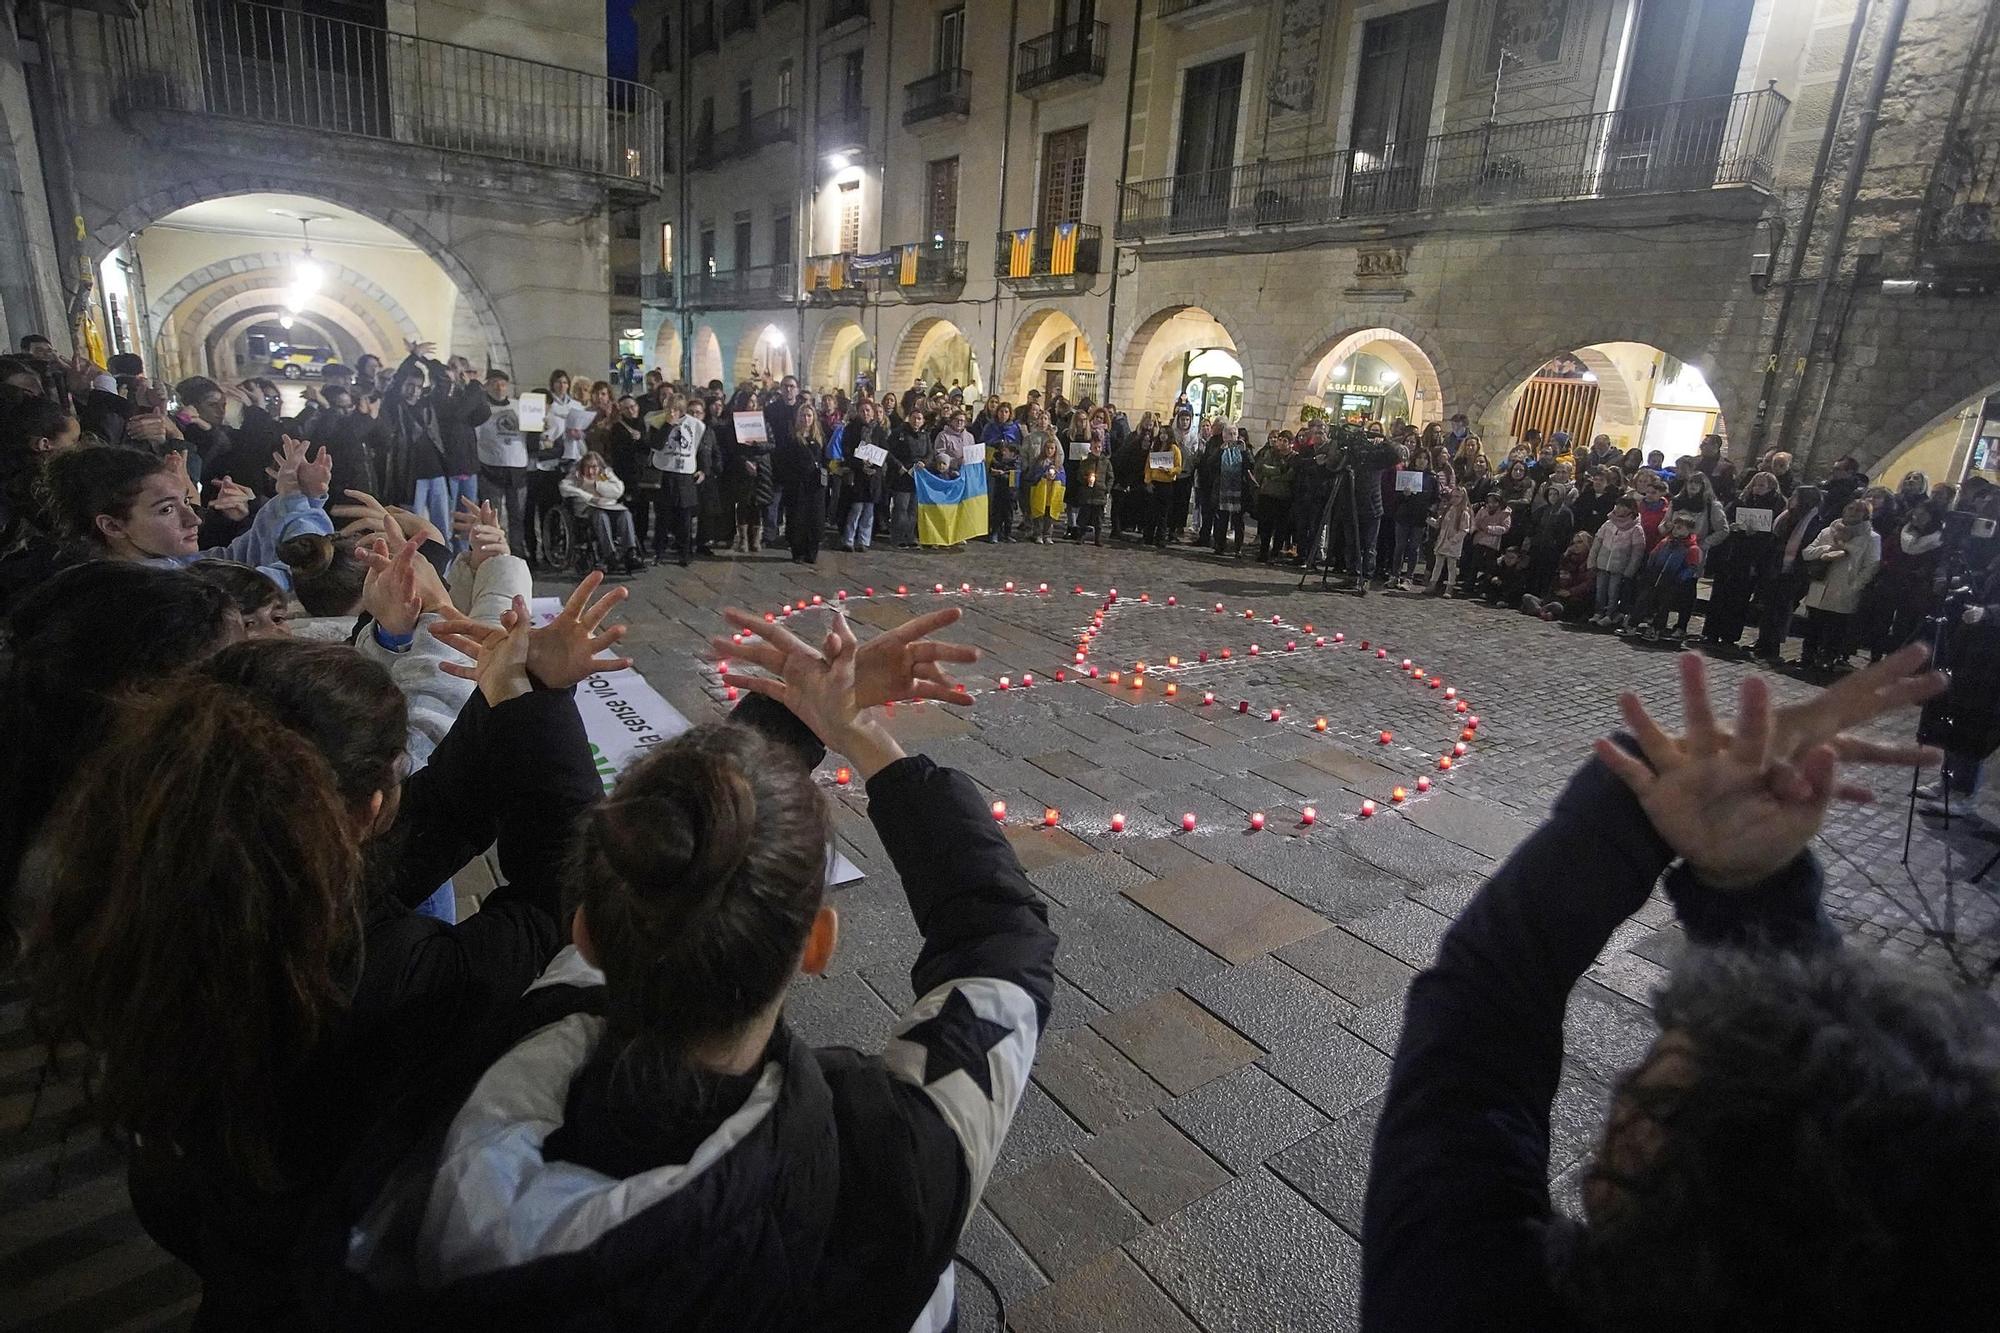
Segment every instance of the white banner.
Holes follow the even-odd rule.
[[[652,454],[652,464],[663,473],[678,475],[692,475],[697,471],[696,460],[699,435],[692,433],[680,423],[660,437],[662,441]]]
[[[761,411],[740,411],[733,413],[736,438],[740,442],[767,442],[769,438],[766,419]]]
[[[855,452],[855,456],[860,462],[873,466],[879,467],[885,464],[888,456],[886,450],[880,446],[869,444],[865,444],[858,447]]]
[[[598,772],[608,793],[619,772],[645,752],[689,730],[692,724],[633,668],[591,676],[577,685],[575,697]],[[829,848],[828,887],[835,887],[864,878],[864,874],[835,849]],[[538,626],[551,622],[562,610],[563,599],[537,596],[530,606]]]

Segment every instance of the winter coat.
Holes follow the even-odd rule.
[[[1503,508],[1495,512],[1483,505],[1473,513],[1470,523],[1473,544],[1493,550],[1500,549],[1513,524],[1512,508]]]
[[[1276,443],[1268,443],[1256,452],[1253,467],[1253,475],[1260,499],[1289,502],[1292,493],[1294,460],[1291,451]]]
[[[1423,488],[1417,491],[1399,491],[1395,493],[1392,513],[1397,524],[1409,526],[1421,525],[1426,522],[1439,497],[1439,486],[1436,474],[1429,471],[1414,474],[1423,477]]]
[[[1706,553],[1711,553],[1731,537],[1730,521],[1723,503],[1718,499],[1711,497],[1706,505],[1691,504],[1679,498],[1671,503],[1671,511],[1676,515],[1692,516],[1695,524],[1694,536]]]
[[[1802,553],[1802,560],[1811,568],[1824,568],[1823,576],[1816,577],[1806,591],[1803,603],[1807,608],[1832,613],[1850,614],[1857,609],[1863,592],[1878,570],[1881,560],[1880,537],[1866,524],[1858,525],[1852,530],[1843,522],[1828,525]],[[1846,553],[1835,558],[1834,552]]]
[[[610,511],[624,510],[626,506],[621,502],[625,489],[623,481],[608,469],[594,479],[585,479],[577,471],[564,476],[559,483],[560,495],[571,503],[573,510],[580,513],[592,508]]]
[[[331,1224],[313,1239],[330,1267],[358,1255],[375,1290],[348,1283],[345,1327],[642,1327],[658,1329],[889,1331],[947,1327],[956,1307],[951,1257],[1020,1104],[1053,993],[1055,941],[1039,898],[973,782],[920,756],[898,760],[868,782],[869,810],[926,941],[910,976],[914,995],[879,1054],[810,1046],[781,1021],[754,1072],[733,1076],[679,1066],[624,1070],[605,1041],[603,976],[566,950],[516,1008],[510,1031],[437,1115],[409,1116],[350,1174],[353,1229]]]
[[[1572,549],[1564,551],[1559,561],[1553,595],[1567,606],[1588,606],[1594,598],[1595,573],[1591,570],[1589,551],[1579,552]]]
[[[1068,496],[1071,502],[1079,507],[1105,504],[1109,497],[1108,479],[1111,470],[1109,460],[1102,455],[1091,455],[1071,463],[1068,470],[1069,480]]]
[[[1470,532],[1473,510],[1468,506],[1464,507],[1453,505],[1445,509],[1439,523],[1434,551],[1438,557],[1456,559],[1462,556],[1465,543]]]
[[[1643,525],[1636,520],[1622,529],[1614,519],[1607,519],[1598,529],[1593,539],[1588,558],[1588,568],[1595,572],[1609,573],[1628,578],[1636,576],[1645,561],[1648,543]]]

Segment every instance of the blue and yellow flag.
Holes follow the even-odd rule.
[[[988,528],[988,490],[986,465],[982,462],[963,464],[956,479],[943,479],[920,467],[914,473],[917,507],[917,524],[919,543],[925,546],[948,546],[986,535]]]
[[[1051,275],[1073,275],[1076,270],[1076,261],[1078,224],[1074,222],[1063,222],[1055,226],[1052,241],[1049,271]]]
[[[1032,275],[1035,228],[1023,228],[1012,231],[1008,273],[1008,277],[1026,277]]]
[[[912,243],[901,246],[899,285],[906,286],[914,285],[918,280],[918,261],[919,245]]]

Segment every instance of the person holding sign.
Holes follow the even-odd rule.
[[[843,476],[845,480],[841,551],[867,551],[873,539],[876,507],[881,503],[887,452],[887,434],[873,401],[862,399],[855,403],[854,414],[842,427]]]
[[[792,425],[789,442],[781,443],[776,458],[779,482],[787,504],[787,532],[793,563],[816,566],[826,522],[827,493],[831,482],[827,444],[811,402],[800,400],[792,410]]]
[[[670,528],[677,544],[679,563],[684,568],[690,564],[694,551],[695,521],[699,505],[699,487],[714,464],[715,435],[705,422],[705,404],[700,398],[689,397],[679,420],[667,425],[664,411],[649,419],[647,436],[651,465],[660,472],[659,508],[654,527],[654,559],[659,565],[666,562]]]
[[[1183,458],[1182,447],[1169,434],[1155,433],[1148,443],[1145,476],[1146,488],[1150,502],[1146,512],[1145,541],[1156,548],[1165,549],[1168,524],[1173,510],[1176,485],[1181,472]]]
[[[1735,649],[1748,621],[1752,598],[1775,544],[1775,523],[1787,503],[1775,475],[1762,471],[1756,472],[1728,510],[1729,541],[1721,546],[1709,572],[1713,580],[1704,621],[1703,642],[1726,649]]]

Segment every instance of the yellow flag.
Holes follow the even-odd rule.
[[[1053,275],[1073,275],[1076,269],[1077,225],[1074,221],[1056,224],[1052,243],[1049,272]]]
[[[912,243],[902,246],[899,276],[899,285],[906,286],[914,285],[918,279],[918,245]]]
[[[1034,228],[1024,228],[1013,231],[1010,253],[1008,277],[1025,277],[1032,275],[1032,266],[1035,232]]]

